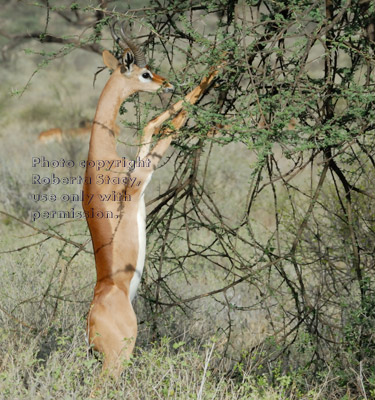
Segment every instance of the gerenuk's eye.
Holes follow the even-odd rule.
[[[150,73],[146,72],[142,74],[142,77],[145,79],[151,79],[151,77]]]

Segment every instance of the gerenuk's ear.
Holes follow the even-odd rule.
[[[123,64],[126,68],[126,72],[130,73],[132,71],[135,60],[133,52],[129,49],[126,49],[124,53],[122,58],[123,62]]]
[[[115,56],[112,55],[109,51],[105,50],[104,50],[102,54],[103,59],[104,63],[110,70],[114,70],[118,67],[119,63]]]

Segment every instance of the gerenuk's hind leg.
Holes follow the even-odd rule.
[[[134,347],[137,334],[137,322],[135,314],[129,298],[125,292],[121,290],[113,284],[105,293],[95,296],[91,306],[88,318],[88,329],[89,343],[93,345],[95,349],[104,354],[103,372],[107,372],[115,378],[118,378],[122,370],[121,364],[125,359],[129,359]]]

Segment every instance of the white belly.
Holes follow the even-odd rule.
[[[139,284],[140,283],[144,267],[145,258],[146,250],[146,211],[144,197],[144,192],[147,186],[151,179],[152,175],[151,173],[145,183],[142,189],[142,193],[139,200],[137,216],[138,236],[138,253],[136,269],[133,277],[130,284],[129,296],[131,302],[134,298]]]

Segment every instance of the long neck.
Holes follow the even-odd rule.
[[[102,91],[98,104],[93,124],[90,142],[89,153],[88,159],[99,159],[118,157],[116,150],[116,142],[115,138],[116,124],[116,119],[121,105],[124,100],[136,91],[130,87],[124,87],[123,80],[115,70]]]

